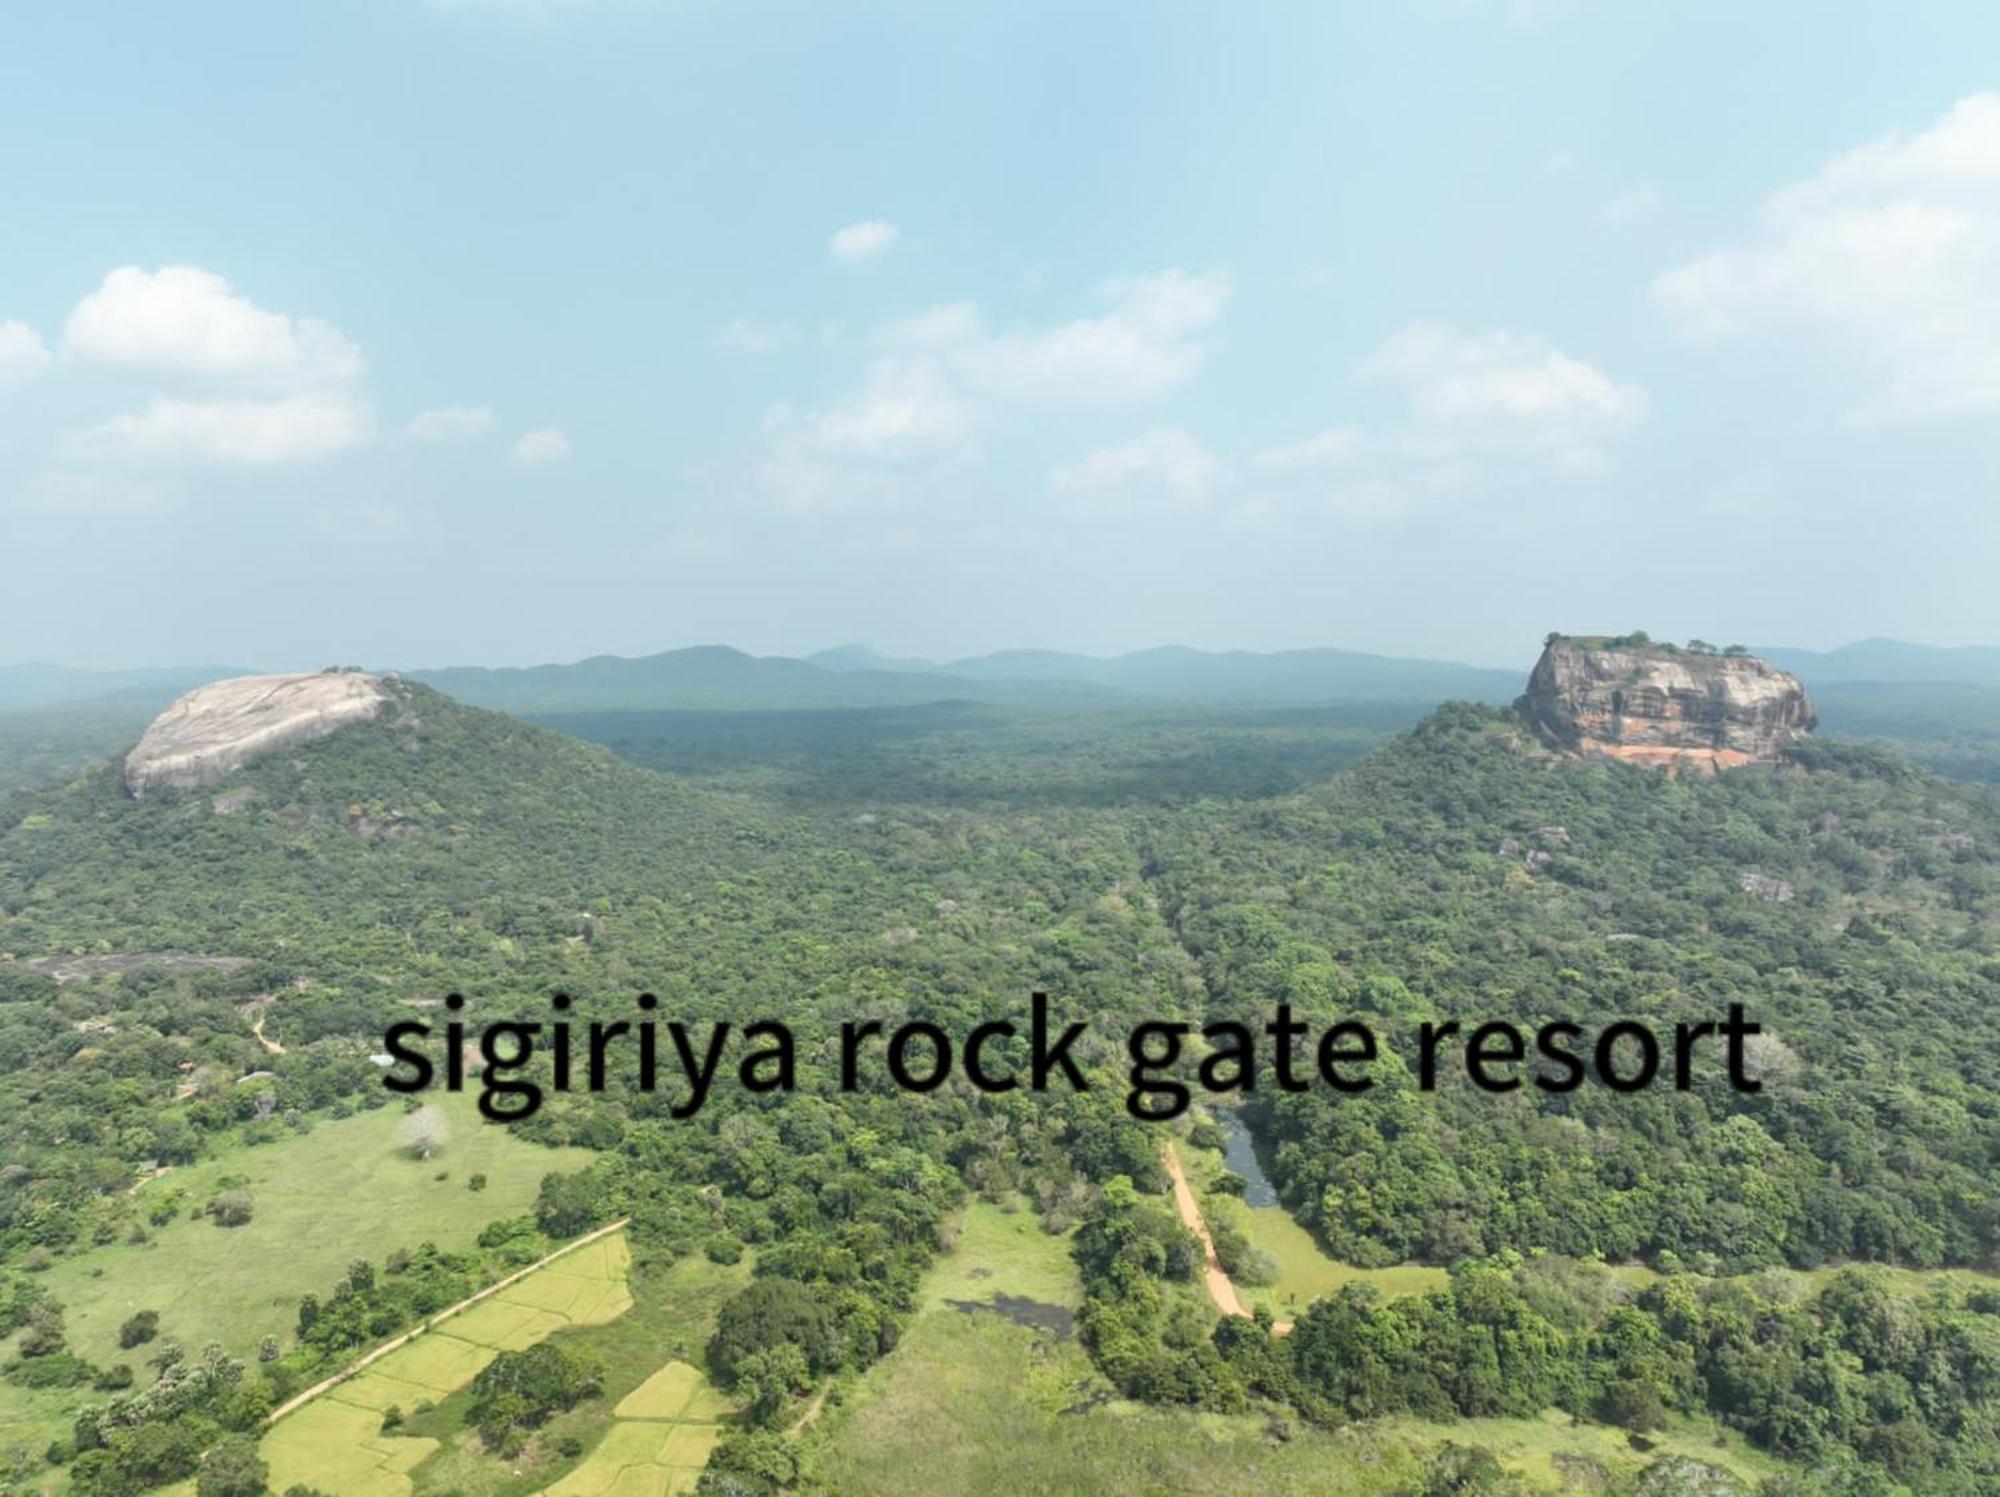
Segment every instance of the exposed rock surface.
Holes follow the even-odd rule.
[[[1774,761],[1816,725],[1816,714],[1799,680],[1754,656],[1678,648],[1633,640],[1552,636],[1515,708],[1549,742],[1567,751],[1707,773],[1759,761]]]
[[[194,789],[214,784],[245,765],[272,752],[326,736],[347,725],[380,717],[390,697],[382,678],[349,670],[290,675],[247,676],[215,682],[185,694],[153,721],[125,761],[124,780],[129,793],[138,798],[155,789]]]

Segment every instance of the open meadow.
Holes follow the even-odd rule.
[[[64,1306],[69,1339],[80,1355],[105,1365],[130,1358],[116,1344],[120,1322],[142,1309],[159,1312],[160,1332],[193,1349],[215,1340],[236,1357],[251,1354],[264,1335],[291,1337],[301,1294],[329,1290],[353,1259],[375,1260],[430,1240],[448,1251],[470,1246],[489,1222],[529,1210],[543,1174],[580,1168],[591,1157],[585,1150],[548,1150],[479,1117],[471,1097],[439,1096],[448,1131],[426,1160],[402,1142],[406,1114],[394,1105],[318,1123],[307,1132],[255,1147],[235,1149],[143,1184],[139,1199],[178,1202],[174,1219],[152,1230],[146,1243],[120,1242],[63,1260],[45,1274],[46,1287]],[[225,1187],[248,1192],[253,1215],[241,1226],[223,1228],[199,1213],[206,1202]],[[485,1176],[484,1189],[470,1189],[473,1176]]]

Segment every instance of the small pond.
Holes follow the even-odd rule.
[[[1226,1136],[1224,1155],[1228,1169],[1248,1182],[1243,1199],[1252,1209],[1279,1205],[1278,1194],[1258,1160],[1252,1135],[1234,1107],[1217,1107],[1215,1111],[1216,1122]]]

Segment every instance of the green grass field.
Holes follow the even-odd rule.
[[[966,1211],[956,1244],[927,1279],[922,1309],[896,1350],[857,1381],[840,1410],[823,1419],[819,1477],[828,1493],[857,1497],[925,1491],[983,1494],[1071,1493],[1092,1490],[1138,1493],[1245,1493],[1355,1497],[1392,1492],[1415,1469],[1400,1451],[1383,1456],[1348,1436],[1299,1431],[1287,1440],[1274,1439],[1264,1417],[1228,1418],[1145,1408],[1116,1399],[1076,1340],[1059,1341],[996,1315],[968,1314],[944,1302],[1009,1294],[1075,1308],[1082,1291],[1064,1238],[1045,1233],[1034,1214],[975,1201]]]
[[[1549,1493],[1593,1489],[1587,1482],[1633,1471],[1664,1453],[1689,1454],[1753,1480],[1778,1468],[1708,1422],[1688,1422],[1656,1436],[1652,1453],[1634,1451],[1623,1430],[1579,1423],[1553,1410],[1538,1420],[1479,1420],[1439,1426],[1398,1419],[1332,1432],[1310,1429],[1290,1415],[1223,1416],[1143,1407],[1113,1397],[1075,1340],[1061,1342],[993,1315],[967,1315],[943,1302],[1011,1294],[1075,1305],[1079,1290],[1064,1238],[1043,1234],[1033,1215],[977,1202],[968,1208],[957,1243],[927,1281],[923,1308],[896,1351],[864,1375],[820,1426],[819,1481],[836,1497],[890,1497],[915,1490],[1002,1496],[1099,1490],[1144,1494],[1238,1494],[1253,1497],[1380,1497],[1408,1490],[1429,1453],[1446,1440],[1487,1446],[1512,1469]]]
[[[1266,1305],[1280,1321],[1293,1319],[1317,1299],[1332,1296],[1349,1282],[1370,1282],[1390,1296],[1418,1293],[1447,1283],[1449,1275],[1444,1269],[1412,1263],[1381,1269],[1360,1269],[1327,1257],[1310,1234],[1281,1206],[1251,1208],[1236,1200],[1208,1198],[1204,1208],[1218,1215],[1226,1214],[1241,1226],[1249,1240],[1273,1259],[1279,1271],[1271,1285],[1238,1284],[1239,1295],[1251,1303]]]
[[[119,1323],[141,1308],[160,1312],[160,1333],[193,1348],[218,1340],[234,1355],[251,1354],[266,1333],[290,1340],[301,1294],[330,1290],[352,1259],[380,1261],[392,1251],[430,1241],[448,1249],[469,1247],[487,1222],[530,1209],[543,1174],[582,1167],[591,1156],[582,1150],[552,1150],[524,1141],[504,1126],[483,1123],[470,1096],[441,1099],[451,1127],[446,1143],[423,1162],[398,1145],[403,1112],[394,1106],[315,1125],[309,1132],[259,1147],[238,1149],[145,1184],[138,1197],[179,1189],[185,1196],[183,1211],[210,1198],[222,1176],[246,1176],[255,1214],[247,1225],[227,1229],[183,1214],[140,1245],[118,1243],[60,1262],[46,1274],[46,1286],[64,1304],[70,1345],[89,1362],[107,1365],[131,1358],[115,1344]],[[475,1172],[487,1175],[487,1189],[473,1193],[466,1183]]]

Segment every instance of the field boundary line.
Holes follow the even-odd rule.
[[[266,1416],[267,1427],[350,1379],[377,1361],[474,1305],[496,1294],[563,1257],[629,1225],[628,1216],[598,1228],[564,1245],[428,1318],[420,1324],[379,1345],[349,1365],[284,1402]]]

